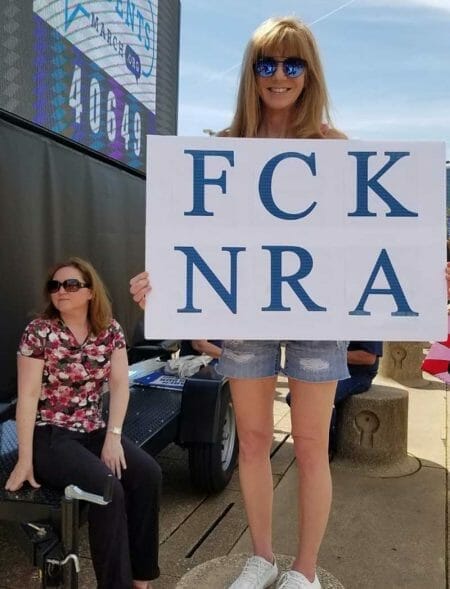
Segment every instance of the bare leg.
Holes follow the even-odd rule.
[[[313,383],[290,379],[292,433],[299,472],[299,545],[297,557],[292,568],[302,573],[312,582],[314,578],[319,549],[326,529],[331,503],[332,488],[328,456],[328,447],[329,427],[336,386],[336,382]]]
[[[134,580],[133,581],[133,585],[132,589],[152,589],[152,586],[150,582],[151,581]]]
[[[230,379],[230,384],[234,410],[236,417],[239,440],[239,474],[241,487],[255,555],[260,556],[272,563],[273,558],[272,541],[272,519],[273,485],[270,458],[270,451],[273,438],[273,406],[276,377],[257,379]]]

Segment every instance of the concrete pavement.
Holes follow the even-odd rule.
[[[427,388],[409,388],[408,452],[420,460],[420,469],[412,475],[395,478],[368,477],[356,469],[342,468],[337,461],[332,463],[334,494],[332,511],[326,536],[320,554],[319,564],[348,589],[444,589],[447,585],[447,452],[446,445],[447,401],[445,387],[441,382],[429,380]],[[297,476],[295,464],[291,463],[279,479],[281,469],[275,469],[274,526],[274,551],[280,555],[294,555],[296,543],[296,523],[292,513],[295,508]],[[202,564],[203,577],[190,575],[198,589],[213,587],[219,589],[227,585],[217,584],[217,569]],[[234,556],[251,551],[250,537],[247,529],[232,547],[229,555]],[[279,437],[288,430],[281,406],[276,427]],[[376,382],[390,386],[402,386],[390,379],[378,377]],[[289,438],[285,441],[283,453],[292,455],[292,447]],[[182,581],[179,589],[190,589]],[[230,557],[228,566],[233,567],[234,561]]]

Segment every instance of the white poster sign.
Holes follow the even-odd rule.
[[[426,340],[447,338],[445,267],[446,216],[445,195],[445,152],[443,142],[374,142],[331,140],[197,138],[149,136],[147,154],[146,268],[150,274],[153,288],[146,311],[146,337],[175,339],[378,340]]]

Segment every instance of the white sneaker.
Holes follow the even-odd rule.
[[[229,589],[266,589],[275,581],[278,575],[278,568],[276,562],[272,564],[265,559],[259,556],[253,556],[248,558],[240,575],[230,586]]]
[[[304,575],[294,570],[291,570],[284,573],[280,578],[277,584],[276,589],[321,589],[321,585],[318,579],[317,575],[315,575],[314,581],[310,582]]]

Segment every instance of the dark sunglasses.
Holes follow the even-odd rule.
[[[292,78],[296,78],[303,74],[306,68],[306,62],[299,58],[293,57],[289,57],[283,60],[277,60],[271,57],[263,57],[258,59],[254,65],[254,70],[257,75],[261,77],[266,78],[273,76],[278,68],[278,64],[282,64],[283,71],[286,76]]]
[[[87,288],[91,286],[87,283],[80,282],[78,279],[71,278],[73,279],[67,279],[62,282],[55,280],[48,280],[46,287],[48,292],[52,294],[59,292],[60,288],[63,287],[66,292],[78,292],[78,290],[82,288]]]

